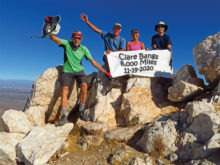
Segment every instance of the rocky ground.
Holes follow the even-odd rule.
[[[216,165],[220,164],[220,150],[215,153],[206,159],[194,160],[182,162],[175,162],[175,157],[178,156],[174,154],[169,156],[165,156],[159,152],[155,151],[148,155],[141,147],[137,146],[137,141],[143,136],[144,132],[143,130],[139,130],[128,142],[121,142],[114,140],[105,140],[99,145],[95,146],[91,144],[83,148],[82,144],[79,143],[84,137],[89,136],[88,133],[83,130],[81,130],[76,126],[71,132],[68,137],[67,141],[69,145],[61,151],[59,151],[50,159],[49,164],[54,165],[68,165],[73,163],[77,165],[106,165],[110,164],[117,165],[127,165],[131,164],[132,160],[138,162],[136,158],[140,158],[139,164],[137,163],[136,165],[142,165],[141,162],[145,162],[143,165],[148,163],[148,165],[155,164],[159,164],[170,165],[174,164],[179,165],[183,165],[187,164],[190,165],[194,164],[209,165]],[[220,104],[216,104],[215,109],[220,116],[220,111],[219,106]],[[158,144],[161,145],[161,149],[163,144]]]
[[[64,149],[63,153],[59,153],[59,152],[54,155],[49,162],[50,164],[55,165],[68,165],[74,162],[74,164],[95,165],[99,164],[101,165],[114,163],[112,164],[119,164],[124,161],[124,164],[128,164],[133,158],[138,157],[143,158],[147,158],[150,156],[143,152],[141,148],[134,146],[135,142],[128,142],[128,144],[110,140],[108,141],[103,141],[100,145],[96,146],[90,146],[85,150],[78,142],[86,136],[85,134],[83,135],[78,134],[81,132],[76,126],[73,131],[72,130],[67,140],[70,145],[66,148]],[[112,157],[113,155],[117,155],[114,161]]]
[[[190,65],[185,65],[173,75],[172,79],[139,77],[123,77],[117,79],[121,84],[121,88],[112,88],[107,78],[102,72],[94,73],[88,76],[89,81],[88,86],[88,96],[85,109],[92,122],[84,122],[77,118],[77,110],[79,94],[79,89],[74,80],[70,89],[67,111],[70,123],[60,126],[56,125],[60,117],[60,97],[61,85],[59,81],[62,66],[47,69],[40,77],[35,80],[28,105],[24,111],[12,110],[8,110],[2,115],[1,119],[5,132],[0,132],[0,165],[4,164],[17,165],[17,163],[26,165],[59,164],[73,164],[80,165],[84,164],[99,165],[106,164],[119,165],[123,164],[128,165],[162,165],[166,164],[207,165],[216,165],[220,164],[220,83],[220,74],[219,70],[220,60],[220,32],[203,40],[194,48],[194,57],[200,74],[204,74],[209,86],[205,85],[203,79],[198,78],[194,68]]]

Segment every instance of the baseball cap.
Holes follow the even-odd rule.
[[[82,38],[82,33],[79,31],[75,31],[72,33],[72,37],[78,37]]]
[[[119,26],[121,29],[121,24],[120,23],[116,23],[115,22],[114,27],[117,26]]]

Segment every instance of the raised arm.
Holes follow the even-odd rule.
[[[88,16],[87,15],[82,13],[80,16],[81,20],[85,22],[92,30],[101,35],[102,31],[99,29],[88,20]]]
[[[49,36],[51,40],[58,44],[59,46],[61,43],[61,39],[57,37],[53,34],[50,34]]]

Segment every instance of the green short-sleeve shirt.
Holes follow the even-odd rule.
[[[82,58],[85,56],[87,59],[88,60],[92,59],[92,57],[89,51],[85,46],[81,45],[80,45],[78,49],[74,50],[72,47],[73,45],[71,41],[65,40],[61,40],[61,42],[60,46],[64,46],[65,47],[64,51],[66,58],[65,62],[64,60],[63,70],[61,71],[66,72],[73,73],[82,71],[83,70],[84,70],[83,66],[81,64]]]

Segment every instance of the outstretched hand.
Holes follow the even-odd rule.
[[[88,22],[88,16],[85,14],[83,12],[80,16],[81,20],[85,22]]]
[[[104,74],[108,77],[111,77],[111,74],[108,72],[107,72]]]

